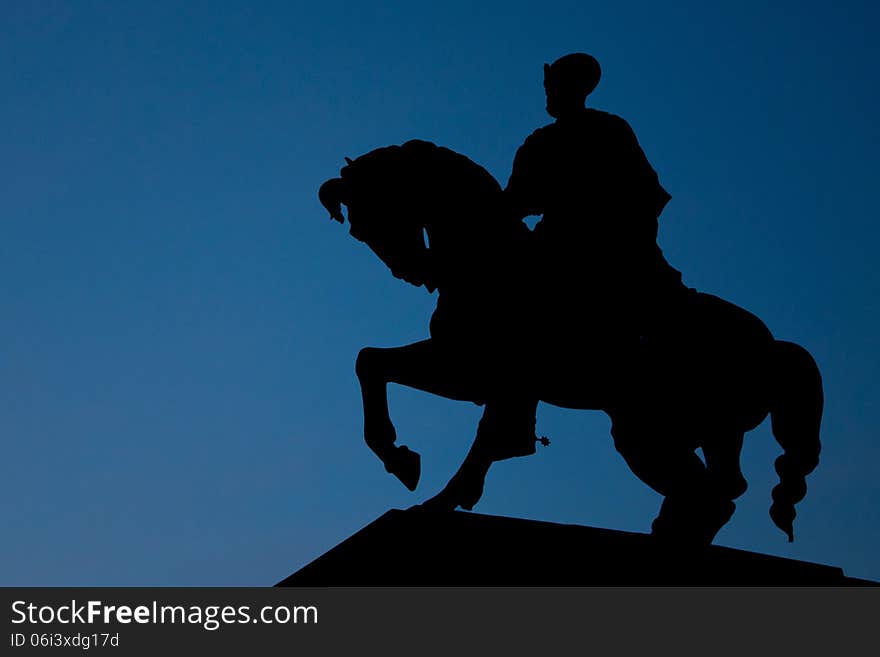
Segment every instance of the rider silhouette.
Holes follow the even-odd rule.
[[[671,197],[660,183],[628,123],[619,116],[585,107],[586,97],[597,87],[601,74],[599,62],[588,54],[569,54],[544,67],[546,110],[556,121],[533,132],[518,149],[505,193],[509,207],[518,220],[530,215],[543,215],[533,231],[543,272],[541,296],[549,302],[541,308],[570,308],[561,319],[557,314],[553,325],[614,341],[643,337],[668,305],[684,291],[680,273],[668,264],[657,244],[658,217]],[[591,323],[587,326],[574,315],[587,300],[590,304]]]
[[[670,199],[626,121],[612,114],[585,107],[586,98],[599,83],[601,72],[598,62],[589,55],[575,52],[543,67],[547,111],[556,121],[533,132],[518,150],[504,195],[508,209],[517,221],[529,215],[542,215],[531,236],[539,268],[529,301],[531,317],[521,316],[522,324],[513,334],[539,340],[538,362],[525,356],[500,368],[474,447],[484,446],[496,459],[533,453],[536,403],[528,391],[529,378],[547,376],[540,364],[541,356],[550,356],[549,362],[562,362],[571,359],[566,346],[575,342],[589,345],[591,375],[604,381],[624,381],[632,398],[651,386],[642,384],[634,348],[661,333],[670,334],[668,317],[679,315],[687,288],[681,283],[681,274],[667,263],[657,243],[658,217]]]
[[[707,457],[732,490],[705,495],[704,519],[695,524],[691,501],[678,495],[680,487],[707,490],[707,469],[688,446],[682,450],[648,449],[639,438],[665,410],[651,403],[659,382],[651,380],[652,373],[675,368],[675,344],[685,338],[691,291],[681,282],[681,274],[667,263],[657,243],[658,218],[671,197],[660,183],[629,124],[619,116],[585,107],[587,96],[595,89],[602,74],[597,60],[586,54],[575,52],[543,67],[547,111],[556,121],[533,132],[518,149],[505,193],[507,207],[518,220],[530,215],[542,215],[533,232],[540,270],[535,305],[539,313],[549,317],[550,331],[538,334],[546,354],[575,341],[587,346],[591,375],[616,388],[613,410],[622,411],[612,423],[616,447],[637,475],[668,497],[652,529],[657,534],[674,534],[684,527],[701,527],[711,536],[728,520],[735,507],[731,499],[742,493],[745,484],[739,469],[739,445],[727,450],[708,444]],[[666,359],[664,366],[647,364],[658,359]]]

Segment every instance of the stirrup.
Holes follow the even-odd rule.
[[[387,457],[383,459],[386,471],[392,474],[398,478],[408,490],[413,491],[416,489],[420,478],[420,455],[405,446],[400,446],[394,448]]]

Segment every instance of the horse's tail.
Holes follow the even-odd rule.
[[[824,401],[821,375],[814,360],[807,350],[792,342],[776,341],[774,349],[775,377],[772,395],[771,414],[772,431],[777,441],[783,449],[783,453],[775,462],[775,468],[780,479],[779,484],[772,491],[773,502],[769,511],[772,521],[793,541],[793,522],[796,515],[794,505],[805,497],[807,489],[805,478],[819,463],[820,443],[819,433]]]

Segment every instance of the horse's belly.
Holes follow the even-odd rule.
[[[660,344],[654,353],[646,348],[644,368],[651,371],[659,397],[658,403],[671,408],[686,405],[693,409],[689,421],[696,426],[706,423],[728,422],[740,425],[743,429],[758,422],[767,414],[773,337],[760,319],[742,308],[713,295],[699,293],[694,297],[692,309],[666,351]]]

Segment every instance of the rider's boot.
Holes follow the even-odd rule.
[[[537,402],[525,400],[501,401],[489,402],[480,421],[473,449],[478,450],[493,462],[512,458],[533,455],[536,451],[536,443],[550,444],[546,438],[537,438],[535,431]]]

